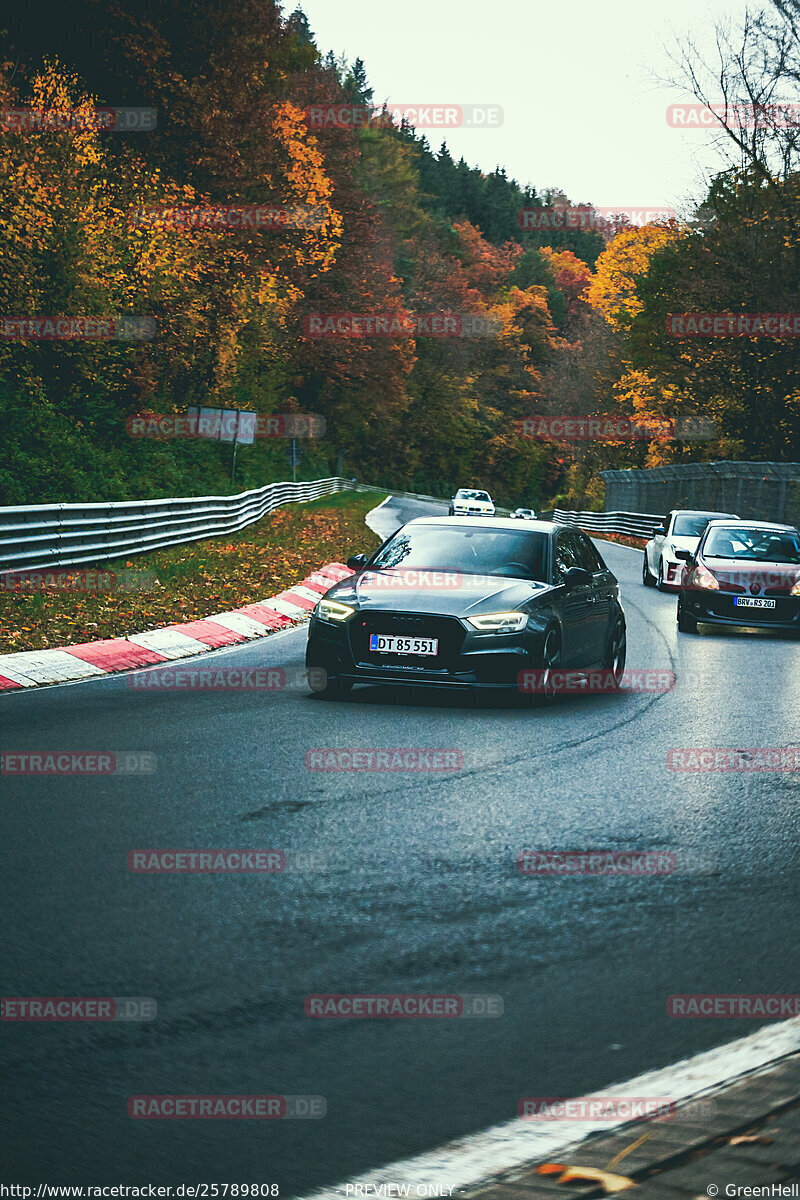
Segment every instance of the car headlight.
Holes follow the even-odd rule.
[[[708,590],[719,590],[719,582],[708,569],[699,563],[694,569],[689,580],[689,587],[695,587]]]
[[[527,614],[518,612],[506,612],[466,618],[475,629],[485,632],[499,632],[504,633],[521,631],[526,626],[528,619]]]
[[[790,594],[794,596],[800,596],[800,576],[799,576],[792,588]]]
[[[332,600],[322,599],[317,606],[315,613],[318,618],[325,621],[339,622],[343,622],[355,612],[354,608]]]

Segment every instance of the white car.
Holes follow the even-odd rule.
[[[460,488],[450,502],[449,516],[475,516],[490,517],[495,515],[495,506],[488,492],[480,490]]]
[[[681,574],[684,563],[675,551],[695,551],[700,539],[710,521],[720,519],[739,519],[736,514],[698,510],[673,510],[666,517],[663,525],[658,527],[644,549],[642,568],[642,581],[645,586],[657,586],[660,590],[677,592],[680,588]]]
[[[529,508],[518,508],[511,513],[511,517],[526,520],[537,520],[535,511]]]

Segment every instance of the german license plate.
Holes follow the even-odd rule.
[[[743,597],[734,597],[734,606],[746,608],[765,609],[775,609],[777,603],[774,599]]]
[[[435,656],[438,652],[438,639],[424,637],[371,634],[369,644],[370,651],[389,654]]]

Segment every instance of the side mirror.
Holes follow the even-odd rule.
[[[592,584],[593,578],[592,573],[585,569],[580,567],[571,567],[567,571],[564,577],[564,585],[566,590],[570,591],[579,586]]]
[[[689,561],[692,559],[692,555],[691,551],[687,550],[680,550],[676,549],[674,552],[676,559],[680,560]]]
[[[347,559],[347,566],[355,572],[363,570],[368,560],[366,554],[361,553]]]
[[[666,536],[666,529],[663,525],[659,525],[654,531],[654,536]]]

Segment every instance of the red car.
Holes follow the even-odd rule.
[[[678,630],[683,633],[696,633],[698,623],[766,628],[800,632],[800,532],[793,526],[745,520],[733,521],[717,520],[709,524],[695,552],[678,551],[684,562],[677,611]]]

